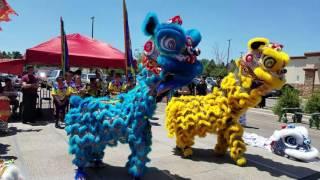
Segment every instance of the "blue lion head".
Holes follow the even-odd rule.
[[[166,23],[159,23],[157,16],[153,13],[149,13],[146,18],[143,24],[143,32],[151,39],[145,43],[144,50],[143,63],[146,68],[156,74],[159,74],[162,80],[157,90],[158,94],[160,94],[169,90],[178,88],[191,82],[193,78],[202,73],[203,68],[201,63],[197,60],[197,56],[200,54],[200,50],[196,47],[201,40],[201,35],[199,31],[194,29],[186,30],[181,27],[182,21],[179,16],[175,16]]]

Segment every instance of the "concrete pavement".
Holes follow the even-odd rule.
[[[248,161],[247,167],[239,167],[235,165],[228,155],[222,158],[215,157],[212,150],[216,142],[216,135],[209,135],[205,138],[197,139],[194,147],[194,154],[192,158],[188,159],[181,158],[179,154],[174,149],[176,140],[167,138],[166,131],[164,127],[164,115],[165,104],[160,103],[155,116],[160,120],[152,120],[153,143],[150,155],[151,163],[148,164],[149,170],[142,179],[162,180],[179,179],[193,179],[197,180],[216,179],[258,179],[262,180],[267,179],[315,179],[320,178],[320,162],[303,163],[287,159],[270,153],[263,149],[248,147],[246,154]],[[7,136],[0,136],[0,152],[1,158],[12,159],[16,159],[16,163],[22,170],[25,175],[26,179],[37,180],[69,180],[73,178],[75,167],[71,164],[72,158],[68,153],[68,138],[63,130],[54,128],[54,124],[44,121],[34,126],[17,123],[9,123],[12,133]],[[101,180],[110,179],[121,180],[130,179],[124,167],[130,152],[128,145],[120,145],[114,148],[106,148],[104,162],[108,164],[106,167],[98,169],[88,169],[87,171],[90,175],[90,179],[97,179]],[[247,116],[248,120],[248,125],[252,128],[246,128],[246,131],[253,132],[266,137],[270,136],[275,129],[280,127],[280,123],[278,123],[276,117],[266,114],[266,112],[253,109],[248,112]],[[309,130],[314,145],[320,150],[320,145],[317,141],[320,137],[320,130]]]

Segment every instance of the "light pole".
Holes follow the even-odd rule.
[[[229,59],[230,47],[231,39],[229,39],[228,42],[228,47],[227,60],[227,67],[229,63]]]
[[[94,21],[95,17],[93,16],[91,17],[92,23],[92,27],[91,31],[92,39],[94,38],[94,34],[93,36],[94,32]]]

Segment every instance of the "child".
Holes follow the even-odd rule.
[[[95,76],[97,84],[98,89],[100,96],[104,96],[106,93],[106,86],[102,76],[102,73],[98,68],[95,73],[96,76]]]
[[[121,76],[118,72],[115,76],[115,79],[109,83],[108,88],[109,93],[110,91],[110,95],[117,95],[124,91],[125,89],[125,88],[122,82],[121,81]]]
[[[80,96],[84,96],[86,93],[86,89],[81,80],[81,76],[79,75],[75,75],[75,82],[72,94],[75,95]]]
[[[100,95],[100,91],[99,91],[97,83],[96,78],[90,78],[90,83],[88,87],[87,85],[86,92],[87,90],[87,95],[90,96],[95,97],[99,97]]]
[[[55,126],[56,128],[60,128],[59,121],[63,121],[67,105],[68,105],[68,98],[70,95],[72,91],[70,87],[66,86],[65,82],[64,84],[64,79],[61,77],[56,78],[57,84],[52,90],[52,93],[53,99],[56,109],[56,117]]]

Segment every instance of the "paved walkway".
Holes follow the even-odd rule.
[[[315,179],[320,178],[320,162],[304,163],[291,160],[270,153],[262,149],[249,147],[246,156],[248,160],[247,166],[243,167],[239,167],[235,165],[228,155],[223,158],[214,157],[212,150],[216,141],[216,135],[209,135],[205,138],[201,139],[197,139],[194,149],[194,156],[190,159],[183,159],[174,150],[175,144],[173,139],[169,139],[164,128],[164,112],[165,104],[159,104],[156,115],[159,120],[153,120],[152,123],[153,140],[152,151],[149,156],[152,162],[148,164],[149,170],[142,179],[162,180],[179,179],[209,180],[214,179],[224,179],[228,180],[233,179],[257,179],[261,180],[268,179]],[[44,121],[37,125],[33,126],[17,123],[11,123],[10,126],[12,133],[7,136],[0,136],[0,152],[1,158],[12,159],[16,159],[16,164],[21,168],[27,179],[34,180],[69,180],[73,178],[75,168],[71,163],[72,157],[68,153],[67,137],[64,130],[56,129],[53,124]],[[130,151],[128,145],[119,145],[114,148],[107,148],[104,160],[108,165],[100,169],[87,169],[90,175],[90,179],[99,180],[123,180],[130,179],[124,167]],[[256,112],[248,112],[248,125],[252,127],[245,131],[254,132],[264,136],[271,135],[274,129],[281,126],[272,116],[260,114]],[[320,131],[314,131],[312,136],[319,139]]]

